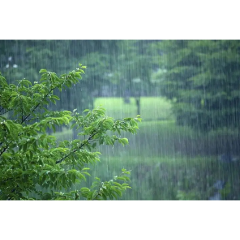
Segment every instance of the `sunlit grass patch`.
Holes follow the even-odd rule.
[[[143,121],[156,120],[160,120],[173,119],[173,116],[171,112],[171,102],[162,97],[141,97],[140,104],[140,114]],[[96,98],[94,102],[94,107],[100,106],[100,105],[106,109],[106,111],[107,115],[118,119],[126,117],[135,117],[137,114],[137,107],[135,102],[135,98],[131,97],[130,99],[130,103],[126,104],[123,98],[106,97],[102,97],[100,98]]]

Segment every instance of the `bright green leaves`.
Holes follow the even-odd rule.
[[[9,148],[11,148],[8,150],[13,150],[18,144],[19,135],[22,133],[23,129],[22,125],[12,122],[14,121],[8,120],[4,120],[6,119],[0,116],[0,156]]]
[[[138,114],[136,118],[124,118],[123,121],[118,120],[116,121],[115,122],[115,123],[113,127],[113,131],[119,132],[117,133],[120,134],[122,130],[123,131],[129,132],[135,134],[137,132],[138,128],[138,122],[141,122],[141,119],[139,115]]]
[[[29,80],[23,79],[24,80],[20,80],[16,81],[18,82],[18,86],[20,93],[21,91],[25,91],[27,90],[23,87],[29,88],[28,87],[32,86],[32,84]]]
[[[7,82],[4,76],[3,77],[0,71],[0,85],[2,89],[1,90],[1,91],[6,87],[8,86]]]
[[[56,73],[50,72],[45,69],[40,70],[41,78],[39,82],[32,83],[25,79],[18,81],[16,85],[12,84],[8,85],[5,78],[0,74],[0,192],[1,190],[0,199],[56,199],[60,200],[77,199],[97,200],[118,199],[129,186],[129,172],[123,169],[122,174],[109,181],[103,182],[97,177],[90,188],[84,187],[71,191],[75,187],[83,184],[90,175],[88,165],[96,163],[100,161],[100,152],[95,151],[100,144],[110,145],[114,145],[116,141],[124,146],[128,143],[128,138],[121,138],[122,132],[127,132],[136,133],[138,126],[138,122],[141,121],[140,116],[133,118],[126,118],[122,120],[116,120],[105,115],[105,109],[101,107],[91,110],[87,109],[80,115],[75,108],[73,112],[67,111],[49,111],[46,107],[50,102],[55,103],[60,98],[52,93],[56,89],[61,90],[79,82],[86,67],[80,64],[77,69],[59,77]],[[54,136],[48,134],[50,129],[54,131],[60,126],[71,127],[73,131],[77,131],[77,139],[60,141]]]
[[[70,114],[66,114],[60,117],[47,117],[40,122],[39,126],[43,128],[44,129],[48,128],[46,127],[53,128],[53,130],[55,130],[54,126],[58,126],[63,125],[63,124],[68,125],[72,119],[71,115]]]
[[[99,107],[95,109],[94,108],[92,112],[93,116],[100,117],[100,116],[104,116],[105,114],[105,109],[101,107]]]
[[[119,143],[121,143],[124,147],[124,145],[128,144],[128,139],[126,138],[120,138],[118,139]]]
[[[41,69],[39,72],[40,74],[49,72],[45,69]]]
[[[93,183],[92,188],[91,186],[92,191],[90,191],[88,195],[88,199],[97,200],[117,199],[122,196],[122,193],[130,187],[128,183],[129,179],[128,175],[131,173],[125,169],[122,169],[122,172],[120,176],[115,176],[113,180],[112,178],[110,181],[101,182],[100,178],[95,178],[95,180]],[[120,182],[123,181],[123,183]]]
[[[119,136],[108,134],[111,132],[117,132],[120,136],[122,131],[127,131],[135,133],[138,128],[138,121],[141,121],[140,116],[134,119],[132,118],[127,118],[121,121],[119,120],[114,121],[114,119],[110,117],[105,116],[105,109],[100,107],[91,111],[88,109],[82,112],[87,114],[86,115],[80,116],[76,114],[73,117],[76,122],[74,125],[77,129],[81,127],[83,128],[83,132],[78,135],[87,137],[88,141],[83,144],[90,150],[96,147],[96,140],[100,145],[103,144],[109,145],[113,145],[117,139],[120,143],[124,145],[128,143],[128,139],[117,137]]]
[[[6,132],[9,133],[10,133],[10,128],[11,130],[10,126],[12,122],[8,120],[6,122],[4,119],[4,121],[0,123],[0,125],[3,129],[4,130],[8,131]]]
[[[55,99],[56,100],[60,100],[60,98],[59,97],[55,95],[50,95],[52,96],[49,96],[50,101],[54,103],[55,105],[56,103]]]

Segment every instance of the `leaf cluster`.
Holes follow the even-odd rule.
[[[84,73],[85,66],[79,64],[79,67],[75,70],[59,76],[55,72],[50,72],[45,69],[40,70],[41,77],[39,82],[32,83],[25,79],[16,82],[18,84],[8,84],[5,78],[0,73],[0,199],[9,199],[13,200],[28,199],[113,199],[121,196],[124,191],[129,187],[128,183],[129,179],[126,175],[130,173],[123,168],[122,175],[113,180],[99,183],[100,179],[97,178],[90,189],[84,188],[72,190],[76,184],[86,180],[86,176],[90,176],[88,165],[100,161],[100,152],[96,151],[97,146],[102,144],[113,145],[116,141],[124,145],[128,144],[128,139],[120,137],[122,131],[136,133],[140,116],[133,118],[126,118],[122,120],[116,120],[105,115],[105,110],[101,107],[91,110],[87,109],[80,115],[76,109],[72,111],[50,111],[46,106],[51,102],[55,103],[60,98],[52,93],[56,89],[62,90],[70,87],[74,84],[78,83]],[[56,127],[64,125],[78,131],[78,138],[71,141],[66,140],[62,141],[58,141],[54,136],[48,134],[49,130],[56,131]],[[122,184],[118,181],[124,181]]]

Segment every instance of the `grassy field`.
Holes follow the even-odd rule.
[[[131,178],[131,183],[132,189],[127,192],[122,198],[135,200],[139,199],[152,200],[162,199],[166,200],[177,199],[207,199],[214,193],[213,184],[218,179],[222,179],[227,180],[228,184],[223,195],[228,200],[230,188],[232,193],[231,199],[240,199],[238,187],[240,184],[240,179],[239,175],[240,167],[239,162],[228,165],[220,164],[217,159],[217,155],[223,152],[217,152],[218,148],[223,151],[226,146],[226,130],[205,134],[196,132],[189,128],[176,126],[171,110],[171,106],[170,102],[163,98],[145,97],[141,97],[141,116],[143,121],[139,125],[139,130],[136,135],[124,134],[129,140],[129,145],[124,147],[119,144],[112,146],[100,146],[98,150],[103,154],[100,156],[101,162],[91,167],[92,180],[96,176],[102,177],[102,180],[107,180],[120,173],[123,167],[132,171]],[[95,107],[102,105],[106,110],[106,114],[117,119],[127,117],[132,117],[136,116],[136,106],[133,98],[131,98],[130,104],[125,104],[122,98],[96,98],[94,104]],[[55,134],[59,140],[72,139],[72,130],[66,130]],[[231,131],[230,138],[234,147],[234,141],[235,133]],[[89,178],[89,185],[91,181]]]
[[[238,200],[240,196],[236,183],[240,184],[239,173],[240,168],[239,163],[227,167],[233,168],[232,169],[231,179],[224,169],[227,165],[220,165],[214,158],[204,157],[189,158],[183,157],[151,157],[147,158],[139,156],[138,157],[126,156],[124,157],[105,155],[101,157],[101,162],[91,167],[91,176],[94,177],[98,176],[103,180],[111,179],[120,173],[121,168],[125,168],[131,171],[131,189],[124,194],[123,199],[128,200],[188,200],[192,199],[197,200],[205,200],[214,194],[213,184],[218,179],[222,179],[226,180],[230,183],[235,183],[234,195]]]
[[[171,112],[171,105],[169,101],[164,98],[160,97],[141,97],[140,104],[141,108],[140,109],[140,114],[143,120],[143,121],[156,120],[166,120],[173,119],[173,116]],[[137,114],[137,109],[134,98],[130,98],[130,103],[128,104],[124,103],[123,98],[96,98],[94,102],[94,107],[96,107],[100,106],[100,105],[106,109],[106,114],[117,119],[127,117],[135,117]]]

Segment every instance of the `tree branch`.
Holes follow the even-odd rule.
[[[0,156],[8,149],[9,145],[5,147],[4,147],[2,151],[0,152]]]
[[[52,91],[58,87],[58,86],[53,87],[55,88],[51,88],[49,92],[42,98],[41,102],[38,103],[25,118],[22,118],[21,124],[27,120],[31,115],[39,106],[41,103],[51,92]],[[4,148],[3,149],[0,153],[0,156],[8,149],[9,145],[9,144]]]
[[[27,120],[31,115],[39,106],[41,103],[51,92],[52,91],[56,88],[58,87],[56,86],[55,88],[51,88],[51,90],[42,98],[41,102],[38,103],[24,119],[23,117],[21,124]]]
[[[84,143],[81,144],[81,145],[68,154],[64,156],[64,157],[59,160],[56,161],[56,164],[61,163],[61,162],[72,154],[79,150],[80,149],[86,144]],[[87,142],[88,142],[99,132],[95,131],[95,133],[91,134],[87,140]]]

